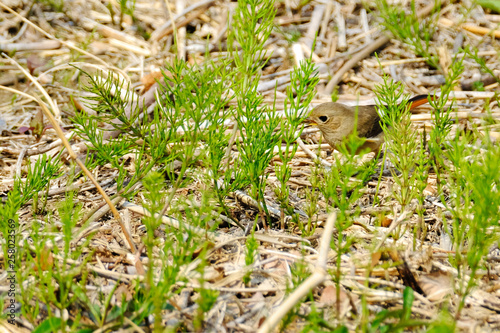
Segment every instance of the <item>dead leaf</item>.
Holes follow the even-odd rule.
[[[148,91],[151,87],[152,85],[156,83],[156,81],[160,81],[163,77],[163,75],[161,71],[154,71],[156,72],[152,72],[146,75],[141,78],[141,82],[143,83],[144,87],[144,92]]]
[[[320,297],[319,302],[327,306],[332,306],[336,305],[337,301],[337,287],[332,284],[328,284],[323,290]],[[349,306],[350,301],[348,296],[344,289],[341,286],[339,297],[341,313],[343,313],[345,309]]]
[[[37,141],[39,141],[42,135],[44,130],[43,119],[43,112],[40,108],[38,111],[33,117],[30,122],[30,129],[31,129],[34,136],[36,137]]]
[[[419,285],[426,295],[429,300],[434,302],[443,300],[446,296],[451,294],[453,292],[452,283],[452,279],[450,275],[442,272],[438,272],[420,276],[419,281]]]
[[[381,257],[382,253],[379,251],[375,253],[372,253],[371,258],[371,266],[372,268],[376,266],[378,263]]]
[[[381,226],[383,227],[387,227],[385,228],[389,227],[392,223],[393,219],[386,216],[384,216],[381,220]]]
[[[132,295],[127,285],[122,283],[115,291],[115,295],[116,299],[121,301],[123,296],[125,296],[125,300],[128,301],[132,299]]]
[[[324,288],[320,298],[319,301],[319,302],[324,304],[327,305],[331,305],[335,304],[336,298],[336,288],[333,286],[331,285]]]
[[[48,271],[52,269],[54,261],[52,252],[46,247],[44,247],[41,251],[39,257],[38,255],[35,259],[38,263],[39,266],[42,271]],[[38,266],[35,266],[33,270],[38,271]]]

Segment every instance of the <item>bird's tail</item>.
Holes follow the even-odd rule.
[[[410,106],[410,110],[414,109],[415,108],[428,102],[429,98],[430,98],[433,100],[437,97],[433,95],[424,94],[420,94],[422,95],[418,95],[411,98],[408,102]]]

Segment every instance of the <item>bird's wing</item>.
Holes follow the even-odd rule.
[[[380,124],[380,118],[378,114],[373,106],[367,106],[363,107],[359,107],[358,126],[358,132],[359,136],[366,137],[366,138],[375,137],[382,132],[382,128]]]

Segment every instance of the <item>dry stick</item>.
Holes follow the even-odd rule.
[[[327,85],[323,93],[327,95],[331,95],[335,87],[339,84],[343,77],[345,73],[355,66],[363,59],[367,57],[376,50],[384,45],[390,41],[390,38],[386,36],[381,36],[371,44],[367,45],[363,50],[356,54],[339,69],[332,78]],[[422,17],[426,16],[431,13],[434,7],[434,3],[432,3],[424,8],[419,12],[417,14],[418,17]]]
[[[318,36],[318,40],[323,40],[328,30],[328,24],[330,20],[334,4],[333,0],[331,0],[327,2],[324,15],[321,23],[321,27],[320,32]]]
[[[287,313],[305,296],[314,288],[325,281],[328,277],[327,266],[328,253],[330,249],[330,243],[337,216],[335,212],[330,215],[328,219],[323,232],[320,244],[318,260],[313,274],[302,283],[284,302],[271,316],[267,318],[258,331],[258,333],[265,333],[273,331]]]
[[[58,136],[67,150],[69,155],[84,172],[86,176],[90,179],[109,206],[115,218],[119,223],[133,253],[136,253],[136,248],[127,229],[125,227],[119,213],[103,189],[95,179],[90,171],[86,167],[84,163],[79,160],[76,154],[72,149],[70,144],[54,116],[40,98],[33,96],[41,107],[45,115],[51,123]],[[7,55],[3,54],[6,59],[21,70],[24,74],[28,78],[41,90],[44,95],[48,96],[47,92],[39,84],[34,77],[33,77],[21,66]]]
[[[352,68],[356,66],[361,60],[365,58],[373,52],[384,45],[390,41],[390,38],[386,36],[383,36],[378,38],[375,42],[366,46],[363,50],[356,54],[339,69],[332,78],[327,85],[323,93],[327,95],[331,95],[335,87],[339,84],[342,79],[344,74]]]
[[[325,160],[319,157],[307,147],[306,146],[302,140],[301,138],[297,138],[296,141],[299,145],[299,146],[311,159],[315,160],[319,160],[325,167],[330,168],[332,167],[332,164],[331,164]]]
[[[191,22],[200,15],[204,13],[206,11],[205,7],[202,7],[190,14],[183,20],[182,20],[176,24],[178,29],[185,26],[189,23]],[[166,29],[163,35],[164,36],[170,35],[174,31],[174,27],[168,27],[170,28]],[[210,3],[214,1],[210,0]]]
[[[128,34],[122,31],[119,31],[108,26],[104,25],[86,17],[80,18],[83,28],[91,31],[95,30],[104,37],[111,38],[130,44],[138,45],[143,48],[148,48],[151,46],[147,42]]]
[[[186,59],[186,28],[184,27],[179,27],[177,33],[177,44],[178,58],[184,60]],[[183,0],[176,0],[176,12],[182,12],[185,8],[185,1]]]
[[[388,237],[401,223],[406,217],[408,215],[409,211],[405,210],[395,219],[392,222],[389,228],[385,234],[383,235],[381,240],[372,253],[374,253],[378,252]]]
[[[48,104],[52,109],[56,115],[56,116],[60,117],[60,112],[57,106],[52,100],[46,90],[42,87],[38,81],[25,70],[19,64],[2,52],[2,56],[3,56],[8,59],[13,64],[21,69],[25,75],[30,75],[26,77],[29,77],[32,81],[33,83],[38,89],[46,99]],[[34,97],[37,101],[38,101],[38,97]],[[42,103],[45,107],[46,107],[44,103]]]
[[[235,198],[239,200],[245,204],[253,207],[259,210],[259,211],[263,210],[263,205],[241,190],[237,190],[229,193],[229,196]],[[266,200],[264,200],[267,207],[270,215],[276,218],[280,218],[281,216],[280,209],[270,202]],[[307,217],[306,213],[300,210],[296,209],[293,211],[304,217]],[[218,186],[221,186],[220,181]]]
[[[157,213],[151,214],[147,209],[142,206],[125,201],[122,206],[134,212],[145,216],[152,217],[159,219],[161,216],[161,221],[167,225],[177,229],[180,229],[181,224],[179,220],[169,217],[165,215],[161,215]],[[216,233],[194,226],[185,223],[182,224],[183,228],[192,232],[196,234],[200,237],[207,237],[209,240],[217,242],[226,240],[224,237],[220,236]]]
[[[42,42],[20,43],[0,44],[0,50],[7,52],[25,51],[44,50],[51,50],[60,48],[61,44],[58,40],[47,40]]]
[[[366,9],[362,8],[360,12],[361,16],[361,18],[362,28],[365,35],[364,37],[365,39],[365,43],[367,43],[367,44],[372,42],[369,25],[367,15]]]
[[[303,41],[307,46],[310,50],[312,47],[316,36],[317,36],[320,25],[325,12],[325,6],[323,5],[316,5],[314,8],[308,28],[308,29],[304,38],[302,38]]]
[[[206,7],[210,6],[216,0],[204,0],[206,1],[201,1],[187,8],[181,13],[174,18],[164,24],[153,32],[150,39],[152,41],[157,41],[167,35],[171,34],[174,31],[171,25],[175,24],[175,21],[193,11],[197,10],[196,15],[192,14],[184,20],[178,23],[177,24],[177,28],[181,27],[192,21],[195,17],[199,16],[203,12],[204,12]],[[167,0],[167,9],[170,11]]]
[[[13,171],[14,176],[11,178],[20,178],[21,176],[21,171],[22,161],[27,151],[27,146],[21,150],[21,151],[18,157],[18,159],[16,163],[15,168]]]
[[[2,44],[6,44],[13,43],[18,40],[21,36],[23,36],[26,30],[28,25],[25,22],[23,25],[16,35],[10,39],[6,40],[5,39],[0,41],[0,45]]]
[[[476,34],[483,35],[490,35],[496,38],[500,38],[500,30],[486,28],[484,27],[480,27],[474,24],[470,23],[466,23],[461,26],[461,27],[466,30]]]
[[[47,152],[61,145],[62,141],[58,139],[47,145],[28,149],[26,153],[26,156],[30,156],[39,155]],[[21,151],[22,150],[18,149],[5,148],[0,150],[0,152],[3,151],[13,155],[17,155],[21,153]],[[4,86],[0,86],[0,89],[4,89]],[[4,90],[8,90],[10,89],[6,89]]]
[[[177,37],[178,39],[177,33],[178,29],[176,27],[175,19],[178,17],[174,18],[168,0],[164,0],[165,5],[168,11],[168,13],[170,21],[166,23],[171,23],[174,40],[174,44],[178,44]],[[162,36],[157,39],[154,35],[156,31],[152,33],[151,38],[152,41],[159,40],[164,35],[159,34],[158,36]],[[167,28],[168,26],[162,25],[159,29],[163,34],[163,28]]]
[[[93,212],[93,214],[87,218],[81,220],[84,220],[84,223],[91,223],[97,221],[109,212],[109,208],[110,206],[103,205],[103,206]],[[124,199],[122,196],[118,196],[112,199],[111,200],[112,206],[118,205],[120,201]]]
[[[337,39],[338,37],[337,43],[339,50],[343,50],[347,48],[347,39],[346,34],[345,19],[342,14],[340,10],[341,5],[337,3],[335,7],[334,14],[336,23],[338,30]]]
[[[19,14],[7,6],[0,2],[0,7],[1,7],[19,18],[50,39],[58,41],[67,47],[85,55],[99,62],[107,68],[113,69],[113,70],[118,72],[126,79],[128,78],[127,74],[120,69],[110,65],[103,60],[90,53],[67,42],[58,39],[42,29]]]

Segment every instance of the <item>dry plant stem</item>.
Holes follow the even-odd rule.
[[[145,331],[140,328],[140,327],[127,317],[124,317],[124,321],[133,328],[135,332],[142,333],[146,333]]]
[[[48,104],[51,108],[56,116],[56,117],[60,117],[60,112],[57,106],[50,97],[46,91],[40,84],[39,82],[30,75],[28,73],[26,70],[19,65],[14,60],[4,53],[2,53],[2,56],[8,59],[13,64],[21,69],[25,75],[29,75],[30,80],[32,81],[32,82],[38,89],[46,99]],[[36,96],[37,101],[38,103],[38,99]]]
[[[103,217],[104,215],[108,213],[110,205],[107,206],[105,205],[93,213],[89,218],[84,221],[84,223],[88,223],[89,222],[91,223],[96,221]],[[114,197],[116,198],[111,199],[111,204],[112,202],[113,206],[118,205],[120,201],[124,199],[124,198],[120,196]]]
[[[11,52],[27,51],[44,50],[51,50],[60,48],[61,44],[59,41],[48,40],[50,41],[35,42],[29,43],[18,43],[6,44],[4,45],[0,44],[0,51]]]
[[[38,102],[37,98],[33,96],[23,92],[16,89],[1,85],[0,84],[0,89],[3,89],[12,92],[12,93],[21,95],[33,101]]]
[[[191,22],[203,13],[205,12],[206,8],[204,7],[202,8],[200,8],[187,16],[186,18],[178,23],[177,26],[178,29],[183,27],[187,25],[187,24]],[[164,34],[165,36],[170,34],[173,33],[173,29],[175,28],[171,27],[167,29]],[[213,2],[212,0],[209,1]]]
[[[86,268],[90,271],[95,273],[100,276],[110,278],[114,280],[119,281],[129,282],[135,280],[142,281],[143,276],[139,275],[135,275],[116,272],[100,268],[95,267],[90,264],[87,264]],[[54,255],[54,258],[58,260],[67,264],[81,266],[83,262],[67,258],[63,258],[58,255]],[[31,252],[36,250],[30,246]]]
[[[314,42],[315,37],[316,37],[325,12],[325,6],[323,5],[316,5],[314,8],[309,25],[307,32],[303,41],[309,49],[311,49]]]
[[[185,60],[186,58],[186,28],[184,27],[179,27],[177,33],[177,42],[178,58],[181,59]],[[184,0],[176,0],[176,11],[181,13],[184,9]]]
[[[18,159],[16,163],[15,168],[13,171],[14,175],[15,176],[11,178],[19,178],[21,175],[21,170],[22,162],[26,153],[27,149],[27,147],[24,147],[21,151],[18,157]]]
[[[89,31],[95,30],[104,37],[116,39],[126,43],[140,46],[140,47],[148,49],[149,47],[148,43],[144,42],[144,41],[137,38],[122,31],[119,31],[103,24],[97,22],[84,16],[81,20],[82,26],[86,29],[91,30]]]
[[[59,40],[36,25],[20,15],[7,6],[0,2],[0,7],[15,15],[23,21],[28,24],[48,38],[54,40],[58,41],[67,47],[85,55],[97,61],[106,67],[117,71],[121,73],[125,79],[128,77],[123,71],[113,66],[111,66],[103,60],[90,53],[71,44],[61,40]]]
[[[323,93],[327,95],[331,95],[334,89],[341,81],[345,73],[354,67],[358,65],[361,60],[367,57],[376,50],[384,45],[390,41],[390,38],[386,36],[382,36],[377,39],[371,44],[367,45],[363,50],[356,54],[339,69],[332,78],[327,85]],[[431,13],[435,5],[433,1],[431,4],[424,8],[419,12],[417,14],[418,17],[422,17],[426,16]]]
[[[333,1],[328,1],[326,5],[325,12],[322,19],[320,33],[318,36],[318,40],[323,40],[327,31],[329,32],[328,26],[329,20],[330,19],[334,4]]]
[[[0,41],[0,44],[6,44],[13,43],[23,36],[26,31],[28,25],[25,22],[14,37],[10,39],[5,39]]]
[[[330,168],[333,166],[330,163],[323,159],[319,157],[307,147],[301,139],[302,138],[297,138],[296,140],[299,145],[299,146],[311,159],[315,160],[319,160],[325,167]]]
[[[395,219],[394,219],[386,233],[382,236],[382,238],[380,242],[373,251],[372,253],[374,253],[378,252],[383,245],[385,241],[388,237],[401,223],[406,217],[408,215],[409,211],[405,210]]]
[[[49,120],[61,141],[67,150],[69,155],[84,172],[86,175],[96,187],[98,191],[103,197],[106,202],[109,206],[116,220],[118,221],[123,232],[131,249],[132,253],[136,253],[136,248],[127,229],[125,227],[119,213],[108,196],[99,184],[94,178],[91,172],[86,167],[84,163],[79,160],[76,154],[72,149],[70,144],[56,119],[44,103],[38,97],[34,96],[38,103],[41,107],[45,115]],[[20,69],[40,90],[47,98],[50,102],[50,98],[47,93],[43,88],[25,69],[12,59],[4,54],[5,57],[14,65]],[[49,102],[49,105],[54,103]]]
[[[224,170],[227,170],[229,168],[230,158],[231,151],[236,139],[238,131],[238,126],[236,122],[233,126],[233,127],[230,139],[228,143],[224,157],[221,163],[222,167],[223,165]]]
[[[473,33],[481,35],[490,35],[496,38],[500,38],[500,30],[491,29],[483,27],[480,27],[474,24],[467,23],[462,25],[462,28]]]
[[[204,0],[206,1],[201,1],[187,8],[181,13],[174,18],[164,24],[152,33],[150,40],[153,41],[157,41],[166,36],[170,34],[174,31],[175,27],[173,28],[170,26],[175,25],[175,21],[191,12],[196,10],[196,12],[191,14],[182,21],[178,23],[176,27],[177,29],[185,25],[201,14],[206,8],[212,4],[216,0]],[[165,1],[168,10],[170,11],[168,4],[168,1]]]
[[[38,155],[45,153],[57,147],[62,145],[62,141],[59,139],[57,140],[56,140],[50,144],[32,149],[28,149],[27,153],[27,156],[31,156]]]
[[[158,219],[159,217],[166,224],[177,229],[180,229],[180,221],[174,219],[167,216],[163,216],[157,213],[152,215],[147,209],[143,207],[126,201],[122,206],[136,213],[147,216],[152,216]],[[192,226],[184,222],[182,227],[195,233],[201,237],[206,237],[211,240],[217,242],[225,240],[216,234],[208,231],[204,229]]]
[[[326,280],[328,276],[327,265],[328,253],[330,249],[330,244],[336,219],[336,213],[334,212],[329,217],[326,223],[321,239],[318,258],[314,273],[298,287],[271,316],[267,318],[258,331],[260,333],[265,333],[273,331],[287,313],[305,296],[314,288]]]
[[[168,12],[168,14],[172,28],[171,26],[171,30],[172,29],[171,33],[173,33],[175,43],[177,44],[177,29],[174,16],[173,17],[172,11],[170,7],[169,2],[168,0],[164,0],[165,6]],[[160,32],[163,27],[164,27],[163,25],[161,28],[160,26]],[[164,35],[162,35],[162,36],[157,39],[159,39],[163,37]],[[153,35],[151,39],[154,40],[154,39]],[[164,33],[164,31],[161,32]],[[167,35],[166,33],[164,34]]]
[[[359,64],[360,61],[368,56],[376,50],[384,45],[390,41],[390,37],[385,36],[380,37],[371,44],[367,45],[363,50],[356,54],[339,69],[332,78],[327,85],[323,93],[327,95],[331,95],[334,89],[341,81],[345,73],[355,66]]]
[[[342,51],[346,49],[347,47],[347,40],[346,35],[345,20],[340,10],[341,5],[337,4],[334,11],[335,21],[338,29],[337,38],[337,44],[338,48]]]
[[[259,210],[259,213],[263,208],[261,204],[260,204],[254,199],[244,192],[239,190],[229,193],[229,196],[235,198],[239,200],[245,204],[253,207]],[[276,218],[280,218],[281,214],[280,209],[270,202],[266,200],[265,203],[267,207],[269,213],[272,217]],[[302,216],[306,217],[307,215],[302,211],[297,209],[294,211]]]

